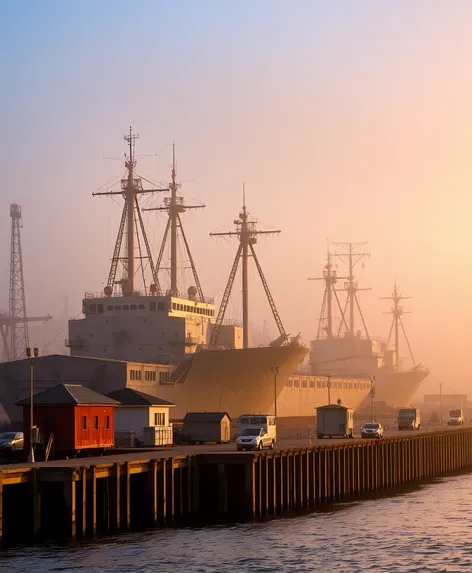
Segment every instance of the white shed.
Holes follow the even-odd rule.
[[[169,421],[169,410],[176,405],[155,396],[140,392],[131,388],[122,388],[107,395],[120,403],[115,408],[115,433],[119,433],[134,432],[135,437],[143,443],[146,433],[145,428],[157,428],[156,434],[159,438],[160,443],[154,445],[165,445],[173,443],[172,432],[172,425]]]

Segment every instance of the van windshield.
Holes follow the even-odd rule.
[[[460,417],[461,415],[461,410],[459,409],[455,409],[450,411],[450,416],[453,417]]]
[[[245,429],[243,430],[241,435],[246,436],[250,436],[259,435],[261,431],[261,428],[251,428],[249,429]]]

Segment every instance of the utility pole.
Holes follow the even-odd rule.
[[[257,242],[257,236],[262,235],[280,234],[280,230],[272,231],[260,231],[256,229],[256,220],[250,220],[249,216],[245,203],[245,188],[243,183],[243,206],[238,218],[234,222],[237,231],[217,233],[210,233],[210,236],[236,236],[239,240],[239,246],[233,264],[213,330],[209,346],[211,348],[215,347],[220,329],[223,322],[227,306],[240,258],[242,259],[242,286],[243,308],[243,348],[249,348],[249,303],[248,280],[248,258],[250,253],[254,260],[276,323],[278,327],[281,341],[285,341],[287,338],[285,331],[256,254],[254,246]]]
[[[348,305],[349,307],[349,326],[346,331],[351,338],[355,337],[355,308],[357,308],[364,330],[366,338],[370,339],[361,308],[357,296],[357,292],[363,290],[372,290],[369,288],[359,288],[358,283],[355,279],[354,270],[357,264],[362,261],[365,257],[370,257],[370,253],[364,252],[356,252],[356,249],[368,243],[367,242],[349,243],[335,242],[332,244],[338,246],[346,251],[342,253],[335,253],[335,257],[344,262],[348,268],[348,276],[347,280],[344,284],[344,289],[347,293],[346,303],[342,315],[342,320],[339,327],[338,336],[340,335],[343,327],[346,323],[345,317]]]
[[[271,368],[271,370],[274,376],[274,415],[276,419],[277,417],[277,376],[279,373],[279,366],[275,366]]]
[[[439,386],[440,394],[439,392],[440,400],[440,419],[441,425],[443,424],[443,420],[442,403],[442,391],[443,383],[441,382]]]
[[[328,400],[328,405],[332,404],[331,403],[331,374],[328,374],[327,379]]]
[[[406,297],[401,295],[395,282],[391,297],[380,297],[381,300],[392,300],[393,302],[390,312],[384,314],[392,314],[392,322],[388,336],[387,345],[389,345],[393,330],[395,341],[395,369],[399,371],[399,327],[401,327],[413,365],[415,367],[415,361],[401,316],[406,313],[412,313],[409,311],[404,311],[402,306],[399,303],[403,300],[413,298],[411,297]]]
[[[374,422],[374,407],[375,387],[374,385],[375,381],[375,375],[370,378],[371,385],[370,394],[370,413],[371,421]]]
[[[30,371],[30,445],[30,449],[28,459],[30,463],[35,463],[34,450],[35,435],[34,422],[33,406],[34,384],[34,358],[37,358],[39,354],[38,348],[35,347],[32,354],[30,347],[26,347],[26,354],[29,361]]]
[[[198,294],[201,301],[205,300],[200,282],[186,236],[183,227],[180,215],[188,210],[201,209],[206,205],[186,205],[184,198],[176,194],[181,184],[177,182],[177,178],[175,152],[175,144],[173,144],[172,153],[172,159],[171,182],[169,183],[170,197],[164,199],[164,205],[159,207],[145,208],[142,211],[166,211],[168,214],[168,219],[156,264],[156,270],[157,274],[161,270],[162,260],[170,229],[170,294],[177,297],[179,293],[177,276],[178,274],[177,245],[178,241],[177,230],[179,229],[192,270]]]

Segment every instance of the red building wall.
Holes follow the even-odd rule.
[[[78,449],[98,447],[109,447],[114,445],[114,407],[109,405],[89,406],[79,406],[75,407],[75,448]],[[86,430],[83,429],[83,420],[84,416],[86,420]],[[94,425],[98,421],[98,428]],[[108,428],[107,425],[107,416],[108,418]]]
[[[44,444],[46,444],[50,433],[54,433],[54,450],[65,450],[70,451],[91,448],[100,448],[114,446],[114,407],[106,405],[86,406],[55,405],[39,406],[33,406],[34,425],[38,427]],[[23,424],[25,440],[24,452],[29,450],[30,426],[30,406],[24,406],[23,413]],[[83,428],[84,418],[86,429]],[[98,421],[98,429],[96,426]]]

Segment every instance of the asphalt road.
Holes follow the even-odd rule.
[[[99,464],[112,463],[137,460],[156,459],[164,457],[186,456],[199,453],[218,454],[230,454],[243,455],[247,452],[238,452],[234,443],[224,444],[182,445],[151,450],[144,448],[138,449],[132,453],[120,453],[118,449],[115,454],[96,457],[92,457],[63,460],[57,460],[46,462],[38,462],[34,464],[24,463],[0,463],[0,470],[4,470],[20,468],[34,467],[78,467]],[[309,438],[309,428],[290,429],[281,427],[275,450],[282,450],[302,448],[313,446],[347,443],[354,443],[362,440],[358,437],[353,440],[339,438],[325,439]],[[428,426],[417,431],[400,431],[396,429],[385,429],[385,438],[391,437],[424,434],[429,432],[443,430],[452,431],[459,428],[437,424]],[[356,428],[357,437],[360,435],[360,429]]]

